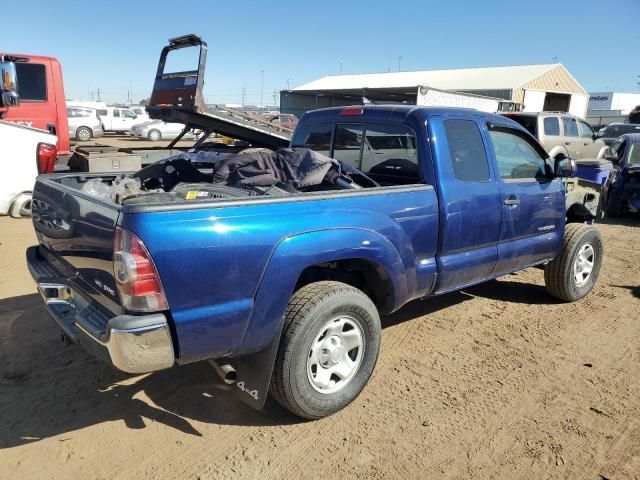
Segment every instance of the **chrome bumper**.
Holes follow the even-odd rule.
[[[45,279],[41,277],[43,259],[38,258],[37,252],[31,248],[27,252],[27,259],[30,270],[38,286],[38,290],[45,302],[48,311],[71,342],[78,343],[91,353],[125,372],[140,374],[170,368],[175,364],[175,355],[168,322],[164,314],[158,313],[140,316],[122,315],[112,317],[103,309],[95,305],[94,301],[62,279]]]

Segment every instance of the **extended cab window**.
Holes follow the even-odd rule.
[[[21,101],[47,101],[46,79],[45,64],[16,62],[17,82]]]
[[[490,180],[489,167],[484,145],[479,128],[475,122],[470,120],[464,120],[455,119],[451,120],[446,120],[444,123],[454,175],[459,180],[470,182],[486,182]]]
[[[315,123],[303,125],[296,129],[293,139],[291,144],[293,148],[308,148],[324,155],[329,156],[330,154],[333,124]]]
[[[416,138],[412,130],[407,127],[398,125],[378,125],[370,124],[366,126],[365,143],[359,169],[365,173],[383,176],[379,180],[387,179],[393,183],[415,183],[419,182],[419,176],[417,146]]]
[[[545,162],[536,149],[526,140],[513,131],[513,133],[506,129],[490,130],[490,136],[494,149],[498,170],[502,179],[507,180],[520,180],[539,179],[545,177]]]

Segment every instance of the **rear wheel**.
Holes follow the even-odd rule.
[[[295,414],[303,418],[316,419],[330,415],[345,407],[358,396],[370,378],[377,360],[380,343],[380,319],[375,305],[362,291],[341,282],[323,281],[305,286],[296,292],[290,300],[285,320],[285,326],[277,357],[271,384],[271,393],[278,402]]]
[[[545,266],[545,272],[544,277],[547,290],[552,296],[568,302],[579,300],[589,293],[595,284],[600,270],[604,251],[601,236],[597,229],[585,224],[567,224],[565,230],[563,248],[555,258]]]
[[[76,138],[80,141],[89,141],[92,137],[92,132],[90,128],[86,127],[79,127],[76,132]]]
[[[149,131],[148,135],[148,139],[151,141],[157,141],[161,140],[161,133],[160,131],[156,129],[153,129]]]

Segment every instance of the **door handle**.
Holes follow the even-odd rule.
[[[509,197],[511,198],[506,199],[503,201],[504,205],[509,206],[516,206],[520,204],[520,200],[516,197],[514,196]]]
[[[571,145],[571,142],[564,142],[564,145],[567,146]]]

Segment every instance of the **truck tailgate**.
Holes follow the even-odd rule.
[[[33,191],[32,212],[33,223],[38,240],[48,259],[58,271],[86,293],[113,313],[118,314],[122,313],[115,280],[113,274],[113,244],[119,212],[118,206],[110,202],[81,192],[74,176],[51,175],[38,178]]]

